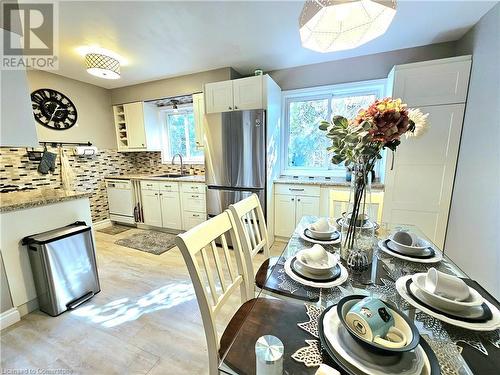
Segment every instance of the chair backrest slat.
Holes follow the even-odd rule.
[[[218,299],[216,290],[215,283],[206,252],[206,247],[205,247],[200,250],[200,253],[202,258],[203,266],[207,278],[208,284],[212,298],[214,304],[217,303]]]
[[[253,225],[255,236],[255,243],[256,245],[262,241],[261,230],[258,225],[258,221],[255,212],[255,210],[252,210],[250,213],[252,225]]]
[[[215,262],[215,264],[221,287],[224,293],[227,291],[227,288],[224,274],[219,254],[216,245],[215,241],[211,241],[211,246]]]
[[[249,291],[249,295],[253,295],[254,291],[253,278],[255,274],[253,267],[253,259],[260,250],[263,250],[264,255],[267,259],[270,255],[268,235],[264,214],[257,194],[252,194],[251,196],[229,206],[231,212],[236,223],[237,230],[240,235],[242,248],[248,275],[252,279],[252,283],[248,283]]]
[[[225,235],[224,234],[220,236],[222,248],[223,248],[224,256],[231,280],[234,284],[235,281],[236,275],[233,265],[230,261],[229,249]]]
[[[227,210],[219,215],[193,228],[185,233],[179,234],[176,238],[176,244],[179,248],[185,261],[194,287],[203,322],[208,347],[210,374],[217,374],[219,361],[218,352],[220,343],[217,332],[216,319],[218,313],[235,291],[240,290],[242,304],[249,299],[247,269],[243,255],[239,237],[236,233],[236,225],[231,213]],[[230,236],[233,248],[233,252],[228,250],[226,235]],[[221,287],[218,294],[214,275],[217,275]],[[225,269],[230,276],[230,283],[225,276]],[[221,248],[216,245],[217,239],[221,241]],[[236,260],[236,269],[232,264]],[[210,291],[211,297],[207,296]]]

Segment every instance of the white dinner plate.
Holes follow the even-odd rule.
[[[412,280],[415,288],[417,289],[419,294],[424,296],[423,302],[427,302],[431,306],[450,312],[456,312],[460,313],[472,308],[477,308],[481,306],[484,300],[482,296],[473,288],[469,287],[470,295],[469,299],[465,301],[455,301],[430,292],[425,287],[426,273],[419,273],[412,276]],[[418,299],[421,296],[416,295]]]
[[[384,252],[394,257],[404,260],[416,263],[424,263],[428,264],[437,263],[442,260],[442,252],[433,247],[435,253],[434,257],[428,258],[417,258],[409,256],[405,256],[401,254],[394,252],[385,246],[384,242],[387,240],[385,239],[378,241],[379,248]]]
[[[326,282],[318,281],[310,281],[302,278],[291,270],[291,262],[294,257],[290,257],[285,261],[284,268],[286,274],[293,280],[303,285],[304,285],[316,288],[331,288],[343,284],[347,280],[348,276],[348,272],[346,268],[339,262],[338,264],[341,268],[341,272],[339,277],[333,281]]]
[[[337,313],[337,309],[333,307],[324,314],[323,322],[324,335],[335,353],[338,360],[345,362],[352,367],[365,374],[376,375],[427,375],[431,373],[431,367],[429,359],[420,345],[411,351],[405,352],[397,356],[387,356],[373,353],[365,349],[352,338],[340,321]]]
[[[305,230],[309,228],[306,227],[300,227],[297,229],[300,237],[305,241],[316,244],[326,245],[330,245],[339,243],[341,238],[340,233],[339,234],[338,238],[333,240],[320,240],[311,238],[306,236],[304,233]]]
[[[403,299],[416,308],[429,315],[448,324],[467,329],[477,331],[492,331],[500,328],[500,311],[491,303],[485,300],[484,303],[488,305],[492,313],[492,319],[486,322],[465,322],[461,320],[451,318],[433,311],[422,305],[411,297],[406,290],[406,283],[413,275],[408,275],[399,278],[396,282],[396,289]]]

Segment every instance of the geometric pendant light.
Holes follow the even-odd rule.
[[[85,62],[88,73],[101,78],[108,79],[116,79],[120,78],[120,62],[116,59],[112,57],[102,54],[96,53],[89,53],[85,55]]]
[[[307,0],[300,15],[299,22],[301,42],[303,47],[319,52],[330,52],[355,48],[385,33],[393,19],[396,12],[396,0]]]

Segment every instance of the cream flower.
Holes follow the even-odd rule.
[[[427,120],[428,114],[423,114],[420,109],[416,108],[417,109],[408,109],[408,118],[415,123],[415,128],[413,132],[409,131],[405,133],[407,138],[412,137],[416,137],[420,136],[426,132],[429,126]]]

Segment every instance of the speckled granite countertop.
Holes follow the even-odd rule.
[[[37,190],[32,190],[4,193],[0,194],[0,212],[6,212],[36,207],[76,199],[91,197],[91,192],[83,192],[71,191],[60,189],[35,189]]]
[[[177,181],[184,182],[201,183],[205,183],[205,175],[189,175],[181,177],[160,177],[157,175],[132,174],[123,175],[109,175],[104,178],[107,179],[124,179],[129,180],[133,179],[138,180],[143,180],[166,181]]]
[[[296,177],[282,176],[275,180],[274,183],[283,184],[299,184],[318,185],[329,186],[346,187],[350,187],[351,182],[347,182],[344,178],[338,177],[327,178],[323,177]],[[372,182],[372,189],[384,189],[384,184],[379,182]]]

